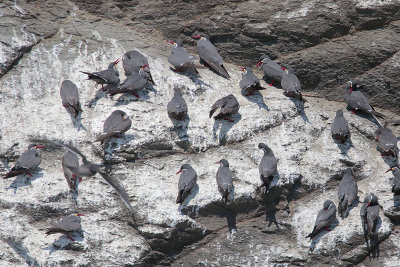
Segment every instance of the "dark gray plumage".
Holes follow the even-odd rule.
[[[337,110],[335,118],[331,126],[331,133],[333,138],[341,142],[342,143],[346,142],[350,137],[350,131],[347,120],[346,119],[343,114],[343,110]]]
[[[397,145],[397,140],[396,136],[394,136],[393,132],[388,128],[378,128],[375,132],[374,134],[379,143],[378,146],[378,151],[382,153],[380,154],[383,156],[392,156],[396,158],[398,158],[399,153],[399,149]]]
[[[273,85],[274,81],[278,81],[280,82],[284,73],[284,71],[282,67],[274,61],[270,59],[270,57],[265,54],[264,54],[260,56],[259,61],[256,67],[260,66],[261,65],[263,71],[266,76],[272,79],[271,86]]]
[[[104,91],[103,85],[106,84],[108,85],[117,84],[120,82],[119,73],[116,67],[119,61],[119,59],[115,60],[117,61],[112,62],[108,65],[108,69],[97,72],[92,72],[94,73],[81,71],[83,73],[88,75],[88,80],[92,80],[96,82],[97,84],[101,84]]]
[[[329,229],[328,227],[333,224],[333,223],[336,219],[336,208],[335,204],[331,201],[330,200],[326,200],[323,205],[323,209],[320,210],[317,216],[317,218],[313,230],[306,238],[314,239],[314,237],[324,230]]]
[[[348,211],[346,215],[346,212],[349,206],[356,201],[358,189],[357,183],[353,176],[351,168],[347,168],[344,173],[343,177],[340,183],[339,182],[338,195],[338,201],[339,199],[338,208],[338,213],[341,217],[345,217],[348,215]]]
[[[147,82],[148,84],[148,79],[146,73],[142,67],[137,73],[133,73],[128,76],[127,77],[124,82],[119,85],[117,89],[111,91],[110,94],[111,95],[128,92],[133,94],[134,95],[139,98],[139,96],[137,92],[141,90],[146,87]]]
[[[379,216],[379,210],[378,199],[374,194],[370,194],[365,198],[362,207],[361,205],[360,213],[362,224],[362,228],[364,233],[364,237],[367,244],[368,251],[369,253],[368,239],[377,235],[377,227]]]
[[[392,181],[392,192],[396,195],[400,194],[400,171],[399,166],[395,166],[386,171],[388,172],[392,170],[394,177]]]
[[[176,88],[175,89],[174,95],[173,97],[167,105],[167,112],[169,117],[177,120],[182,121],[187,117],[188,108],[186,102],[182,96],[182,93],[180,89]]]
[[[60,93],[62,101],[63,107],[67,108],[68,112],[74,115],[74,117],[77,117],[82,110],[81,107],[79,100],[79,94],[77,86],[71,81],[69,80],[64,80],[61,85]]]
[[[134,73],[138,73],[140,69],[144,66],[146,66],[142,69],[145,71],[146,79],[154,85],[155,85],[155,83],[152,77],[150,70],[149,64],[147,59],[144,55],[137,51],[132,50],[125,53],[122,58],[123,66],[125,72],[125,76],[128,76]]]
[[[360,90],[359,92],[360,86],[356,80],[350,80],[347,84],[345,89],[344,98],[345,101],[350,108],[354,110],[360,110],[362,111],[382,118],[386,116],[380,113],[375,111],[373,107],[369,104],[369,102],[365,96]]]
[[[270,183],[272,180],[277,170],[277,160],[274,155],[273,151],[265,144],[261,142],[258,146],[258,148],[263,150],[264,151],[264,155],[261,160],[259,167],[260,178],[262,182],[261,189],[261,193],[264,194],[268,188]]]
[[[181,173],[178,184],[178,195],[176,200],[176,204],[182,204],[191,191],[194,187],[197,181],[197,174],[195,170],[188,164],[183,164],[180,169],[176,174],[177,174]]]
[[[104,124],[103,129],[104,134],[100,135],[95,141],[100,141],[102,142],[107,139],[114,136],[118,136],[124,133],[130,129],[132,122],[128,115],[124,112],[120,110],[116,110],[111,113],[111,115],[105,120]]]
[[[28,176],[32,176],[30,172],[31,171],[35,169],[40,165],[41,161],[41,155],[40,148],[44,148],[44,146],[42,145],[30,144],[32,145],[29,145],[27,150],[24,151],[18,159],[15,165],[3,178],[9,178],[17,176],[23,173],[30,175]]]
[[[284,90],[284,94],[285,96],[295,98],[303,102],[308,102],[302,97],[301,90],[301,86],[300,82],[298,78],[295,74],[293,68],[289,68],[285,70],[281,80],[281,85]]]
[[[245,91],[247,91],[246,97],[247,96],[251,95],[254,91],[260,90],[264,90],[267,88],[262,87],[259,80],[254,74],[251,67],[245,67],[247,68],[242,68],[242,71],[244,71],[244,73],[240,82],[239,83],[240,88]]]
[[[76,213],[64,218],[46,230],[46,235],[57,233],[61,233],[69,235],[70,234],[74,232],[79,232],[82,230],[81,227],[81,220],[80,216],[84,215],[80,213]]]
[[[205,34],[199,34],[201,35],[196,35],[192,36],[193,38],[198,39],[197,44],[198,53],[201,59],[206,62],[209,66],[224,77],[228,79],[230,78],[230,76],[223,65],[223,60],[216,48],[210,41],[209,35]]]
[[[220,112],[215,116],[214,115],[214,119],[218,120],[219,119],[227,119],[234,114],[238,113],[239,109],[239,104],[236,98],[231,94],[218,100],[213,104],[210,111],[209,116],[211,118],[214,112],[219,108],[220,108]]]
[[[229,168],[229,163],[226,159],[221,159],[220,161],[215,163],[220,164],[220,165],[217,172],[216,179],[218,187],[218,189],[222,196],[222,200],[226,203],[229,201],[230,203],[232,200],[230,194],[232,192],[233,188],[233,184],[232,173],[230,169]]]
[[[64,155],[62,161],[62,166],[64,174],[64,178],[65,177],[67,182],[70,189],[71,190],[75,190],[76,188],[76,183],[78,178],[74,172],[73,171],[73,170],[77,170],[79,167],[79,160],[78,156],[74,153],[72,151],[68,150]]]
[[[189,69],[193,71],[194,73],[198,74],[198,72],[196,68],[205,68],[205,67],[194,64],[194,61],[198,59],[198,58],[188,53],[184,47],[182,41],[178,39],[174,42],[172,41],[168,41],[173,44],[173,47],[171,51],[171,55],[168,58],[168,62],[174,66],[176,71],[179,72],[186,70],[184,69]]]

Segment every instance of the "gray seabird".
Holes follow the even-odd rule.
[[[62,101],[62,105],[67,109],[69,113],[74,115],[74,117],[77,117],[82,110],[79,100],[79,94],[77,86],[71,81],[69,80],[64,80],[61,85],[60,93]]]
[[[174,96],[173,97],[167,105],[167,112],[169,117],[175,119],[179,121],[183,121],[187,116],[188,108],[186,102],[182,96],[182,92],[179,88],[175,88]]]
[[[347,120],[346,119],[343,114],[343,110],[338,110],[331,126],[331,131],[332,137],[336,140],[340,141],[341,143],[345,143],[350,137],[350,131]]]
[[[143,70],[148,66],[146,65],[140,68],[138,72],[133,73],[128,76],[127,77],[124,82],[119,85],[117,89],[110,91],[110,95],[115,95],[115,94],[128,92],[131,93],[138,98],[139,98],[138,91],[139,91],[146,87],[146,85],[148,82],[147,73]]]
[[[259,143],[258,148],[263,150],[264,151],[264,155],[261,160],[259,167],[260,178],[262,182],[261,189],[261,193],[264,194],[268,188],[270,183],[272,180],[277,170],[277,160],[274,155],[273,151],[265,144],[263,143]]]
[[[64,218],[46,230],[46,235],[57,233],[67,234],[67,237],[72,240],[71,234],[75,232],[80,232],[82,231],[81,226],[81,220],[80,216],[84,216],[85,215],[80,213],[76,213]]]
[[[41,154],[40,149],[45,147],[42,145],[30,144],[32,145],[29,145],[27,151],[26,149],[18,159],[15,165],[3,178],[9,178],[20,175],[20,174],[25,173],[30,176],[33,176],[30,172],[39,166],[41,162]]]
[[[378,199],[374,194],[370,194],[365,198],[362,207],[361,205],[360,213],[363,231],[365,240],[367,244],[368,253],[369,255],[370,249],[369,251],[368,239],[377,235],[377,227],[379,215],[379,208]]]
[[[329,226],[333,224],[333,223],[336,219],[336,208],[335,204],[331,201],[330,200],[326,200],[323,205],[323,209],[320,210],[317,216],[317,218],[313,230],[306,238],[314,239],[314,237],[324,230],[329,230]]]
[[[394,178],[392,182],[392,192],[396,195],[400,194],[400,170],[399,166],[395,166],[385,171],[387,172],[392,171],[394,176]]]
[[[79,159],[75,152],[74,154],[72,151],[68,150],[64,155],[62,159],[62,166],[64,174],[64,178],[65,177],[67,182],[70,189],[71,190],[76,190],[77,180],[78,179],[79,179],[73,171],[79,168]]]
[[[247,96],[251,95],[256,91],[260,90],[264,90],[267,88],[262,87],[259,80],[254,74],[251,67],[247,67],[245,68],[241,68],[241,69],[244,73],[241,80],[240,79],[239,85],[241,89],[247,92],[245,96]]]
[[[173,41],[167,41],[172,44],[173,44],[173,47],[171,51],[171,55],[168,58],[168,62],[172,65],[174,66],[176,72],[181,72],[185,70],[186,69],[192,70],[194,73],[198,74],[198,72],[196,68],[205,68],[205,67],[194,64],[194,61],[198,59],[198,58],[188,53],[184,47],[182,41],[178,39],[179,40]]]
[[[229,168],[229,163],[226,159],[222,159],[218,162],[215,163],[220,165],[217,172],[216,179],[218,187],[218,189],[222,196],[222,201],[226,202],[225,203],[233,201],[232,200],[230,195],[233,189],[233,185],[232,174],[231,170]]]
[[[383,118],[385,117],[384,115],[380,113],[375,111],[373,107],[369,104],[369,102],[365,96],[360,90],[359,92],[360,86],[356,80],[349,80],[345,88],[344,99],[347,104],[354,112],[358,110]]]
[[[264,74],[272,80],[270,84],[268,85],[272,86],[274,83],[274,81],[278,81],[280,82],[284,73],[284,68],[282,67],[274,61],[270,59],[270,57],[265,54],[264,54],[260,56],[259,61],[256,67],[258,67],[261,65]]]
[[[103,142],[103,141],[112,137],[120,137],[120,135],[124,133],[130,129],[132,122],[128,115],[124,112],[120,110],[116,110],[111,113],[111,115],[105,120],[104,124],[103,129],[104,134],[100,135],[95,141],[95,142],[99,141]]]
[[[125,76],[128,76],[134,73],[138,73],[140,69],[145,65],[144,70],[148,81],[152,83],[154,85],[156,85],[152,77],[150,70],[149,63],[146,57],[138,51],[133,50],[125,53],[122,58],[123,67],[125,72]]]
[[[224,97],[216,101],[212,106],[209,115],[210,119],[211,118],[215,111],[219,108],[220,108],[220,112],[215,116],[214,115],[214,119],[218,120],[223,119],[233,122],[234,121],[229,118],[234,114],[238,113],[239,109],[239,103],[235,97],[231,94],[229,95]]]
[[[188,164],[183,164],[180,169],[176,174],[177,174],[181,173],[178,184],[178,195],[176,200],[176,204],[182,204],[191,191],[194,187],[196,183],[197,179],[197,174],[195,170]]]
[[[119,73],[116,67],[119,62],[119,59],[115,60],[117,61],[112,62],[109,64],[107,69],[97,72],[92,72],[94,73],[81,71],[83,73],[88,75],[88,80],[94,80],[97,84],[101,84],[103,90],[105,91],[107,89],[104,89],[103,85],[106,84],[106,85],[119,84],[120,81],[119,77]]]
[[[197,44],[198,53],[201,59],[209,66],[224,77],[228,79],[230,78],[230,76],[223,65],[223,60],[216,48],[210,41],[209,35],[207,34],[202,34],[198,35],[193,35],[192,38],[198,39]]]
[[[281,80],[281,85],[284,90],[284,94],[285,96],[295,98],[303,102],[308,102],[302,97],[301,90],[301,86],[300,82],[298,78],[295,74],[293,68],[289,68],[285,70]]]
[[[344,173],[343,177],[340,183],[339,182],[338,195],[338,201],[339,199],[338,208],[338,213],[341,217],[345,217],[348,215],[348,211],[346,215],[346,212],[349,206],[355,201],[356,201],[358,189],[357,183],[353,176],[351,168],[347,168]]]
[[[374,134],[375,138],[379,143],[378,147],[378,151],[381,152],[381,156],[391,156],[397,158],[398,158],[399,153],[399,149],[397,145],[397,141],[398,141],[396,137],[393,133],[389,128],[378,128],[375,132]]]

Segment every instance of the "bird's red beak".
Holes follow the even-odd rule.
[[[279,69],[286,70],[286,68],[284,67],[282,67]]]
[[[370,204],[372,203],[368,202],[367,207],[371,205]]]
[[[35,147],[42,149],[46,148],[45,147],[44,145],[38,145]]]
[[[148,64],[141,67],[143,68],[143,69],[149,66]]]
[[[256,66],[257,69],[262,63],[262,61],[259,61]]]
[[[180,170],[176,173],[176,175],[181,173],[182,171],[182,169]]]
[[[384,173],[386,173],[392,170],[392,168],[390,168]]]
[[[118,59],[114,61],[114,64],[117,65],[120,61],[119,57]]]
[[[174,41],[166,40],[168,43],[173,44],[174,44]]]
[[[350,89],[350,94],[351,94],[353,90],[353,86],[351,86]]]
[[[82,213],[78,213],[75,215],[80,216],[86,216]]]
[[[245,69],[246,68],[242,67],[241,66],[240,71],[244,71]]]
[[[215,162],[215,164],[220,164],[219,160],[218,162]]]
[[[193,35],[192,38],[196,39],[200,39],[202,37],[199,35]]]

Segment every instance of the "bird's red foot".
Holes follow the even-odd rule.
[[[208,63],[206,62],[205,62],[202,64],[206,67],[210,67]]]
[[[254,95],[254,92],[247,92],[245,95],[245,96],[249,96]]]
[[[183,72],[183,69],[181,68],[176,68],[172,71],[179,73],[177,72]]]
[[[63,104],[63,107],[68,108],[68,104]]]
[[[273,86],[274,82],[274,80],[272,80],[271,83],[267,84],[270,86]]]
[[[33,176],[29,171],[25,173],[27,174],[27,175],[31,177],[33,177]]]
[[[330,231],[332,230],[328,228],[330,227],[326,227],[326,231]]]
[[[354,114],[356,113],[356,110],[354,109],[350,111]]]
[[[132,93],[135,97],[140,98],[140,97],[137,92],[134,92]]]
[[[71,241],[75,241],[71,236],[70,234],[67,234],[67,238],[71,240]]]
[[[82,177],[79,177],[78,181],[81,182],[82,182]]]
[[[232,120],[229,116],[228,118],[224,118],[224,120],[226,120],[230,122],[234,122],[234,120]]]

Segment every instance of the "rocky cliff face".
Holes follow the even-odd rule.
[[[0,202],[2,226],[0,230],[0,264],[5,265],[29,265],[120,266],[174,265],[178,266],[341,265],[397,266],[399,257],[398,210],[399,200],[390,193],[392,174],[384,172],[392,162],[379,156],[373,134],[379,123],[370,117],[345,113],[352,131],[352,144],[338,145],[330,137],[330,127],[337,109],[345,107],[344,103],[309,97],[303,112],[298,103],[282,96],[282,90],[272,87],[254,96],[245,97],[240,94],[238,83],[240,79],[239,66],[227,62],[226,67],[232,78],[228,81],[208,70],[200,70],[200,77],[173,73],[166,59],[170,48],[163,42],[164,37],[187,36],[197,30],[209,30],[217,46],[230,62],[254,64],[259,53],[265,51],[296,67],[306,90],[317,88],[327,96],[344,88],[335,89],[348,72],[366,79],[382,73],[389,76],[385,68],[391,66],[396,74],[397,63],[396,2],[366,1],[351,2],[351,11],[347,11],[343,2],[306,2],[288,1],[286,10],[273,3],[231,1],[226,3],[202,1],[191,3],[141,2],[82,2],[78,3],[50,1],[16,2],[6,1],[1,3],[0,28],[1,89],[0,168],[2,175],[26,148],[32,138],[56,140],[75,145],[94,162],[103,164],[125,188],[136,212],[137,227],[116,194],[99,176],[82,180],[76,200],[70,195],[60,167],[64,149],[50,146],[42,152],[42,164],[32,178],[20,177],[1,181]],[[358,212],[361,204],[356,205],[345,220],[339,218],[331,232],[325,232],[311,243],[304,238],[312,229],[317,214],[326,198],[337,203],[337,188],[343,169],[353,166],[358,184],[360,201],[371,192],[379,197],[381,207],[379,230],[380,256],[369,261]],[[132,48],[147,54],[156,86],[140,93],[140,101],[128,94],[108,97],[83,75],[79,70],[100,70]],[[104,120],[116,109],[124,110],[133,120],[132,126],[123,139],[113,139],[104,147],[92,142],[101,133]],[[262,153],[257,147],[259,142],[268,143],[278,159],[278,171],[267,194],[260,195],[258,168]],[[74,242],[61,235],[45,236],[43,229],[63,217],[78,211],[86,214],[82,219],[83,237],[77,236]],[[63,79],[70,79],[78,86],[84,111],[80,121],[72,120],[60,103],[59,89]],[[172,98],[174,86],[181,86],[189,108],[188,127],[174,128],[166,113],[166,104]],[[209,109],[216,99],[230,93],[237,97],[241,107],[233,122],[215,122],[207,117]],[[218,166],[213,163],[222,158],[229,160],[234,176],[234,202],[226,205],[221,202],[215,179]],[[178,178],[175,174],[183,163],[190,163],[198,173],[197,186],[183,206],[175,205]],[[367,36],[375,38],[378,49],[363,48],[366,57],[355,56],[354,50],[339,49],[340,44],[367,45]],[[309,27],[303,41],[289,38],[296,29],[294,22]],[[358,69],[351,73],[347,65],[336,64],[347,59],[347,54]],[[333,71],[324,68],[317,74],[313,69],[330,64],[325,58],[335,59]],[[378,104],[383,100],[386,91],[370,98]],[[215,20],[230,17],[224,25],[212,27]],[[393,96],[385,107],[395,110],[397,101]],[[379,109],[393,119],[399,119],[399,114]],[[314,88],[308,84],[311,79],[319,79]],[[380,59],[368,67],[362,63]],[[262,19],[270,12],[271,21]],[[194,43],[186,38],[188,48]],[[244,40],[240,46],[229,45]],[[124,70],[119,66],[122,80]],[[380,62],[382,53],[387,57]],[[314,59],[315,64],[305,64]]]

